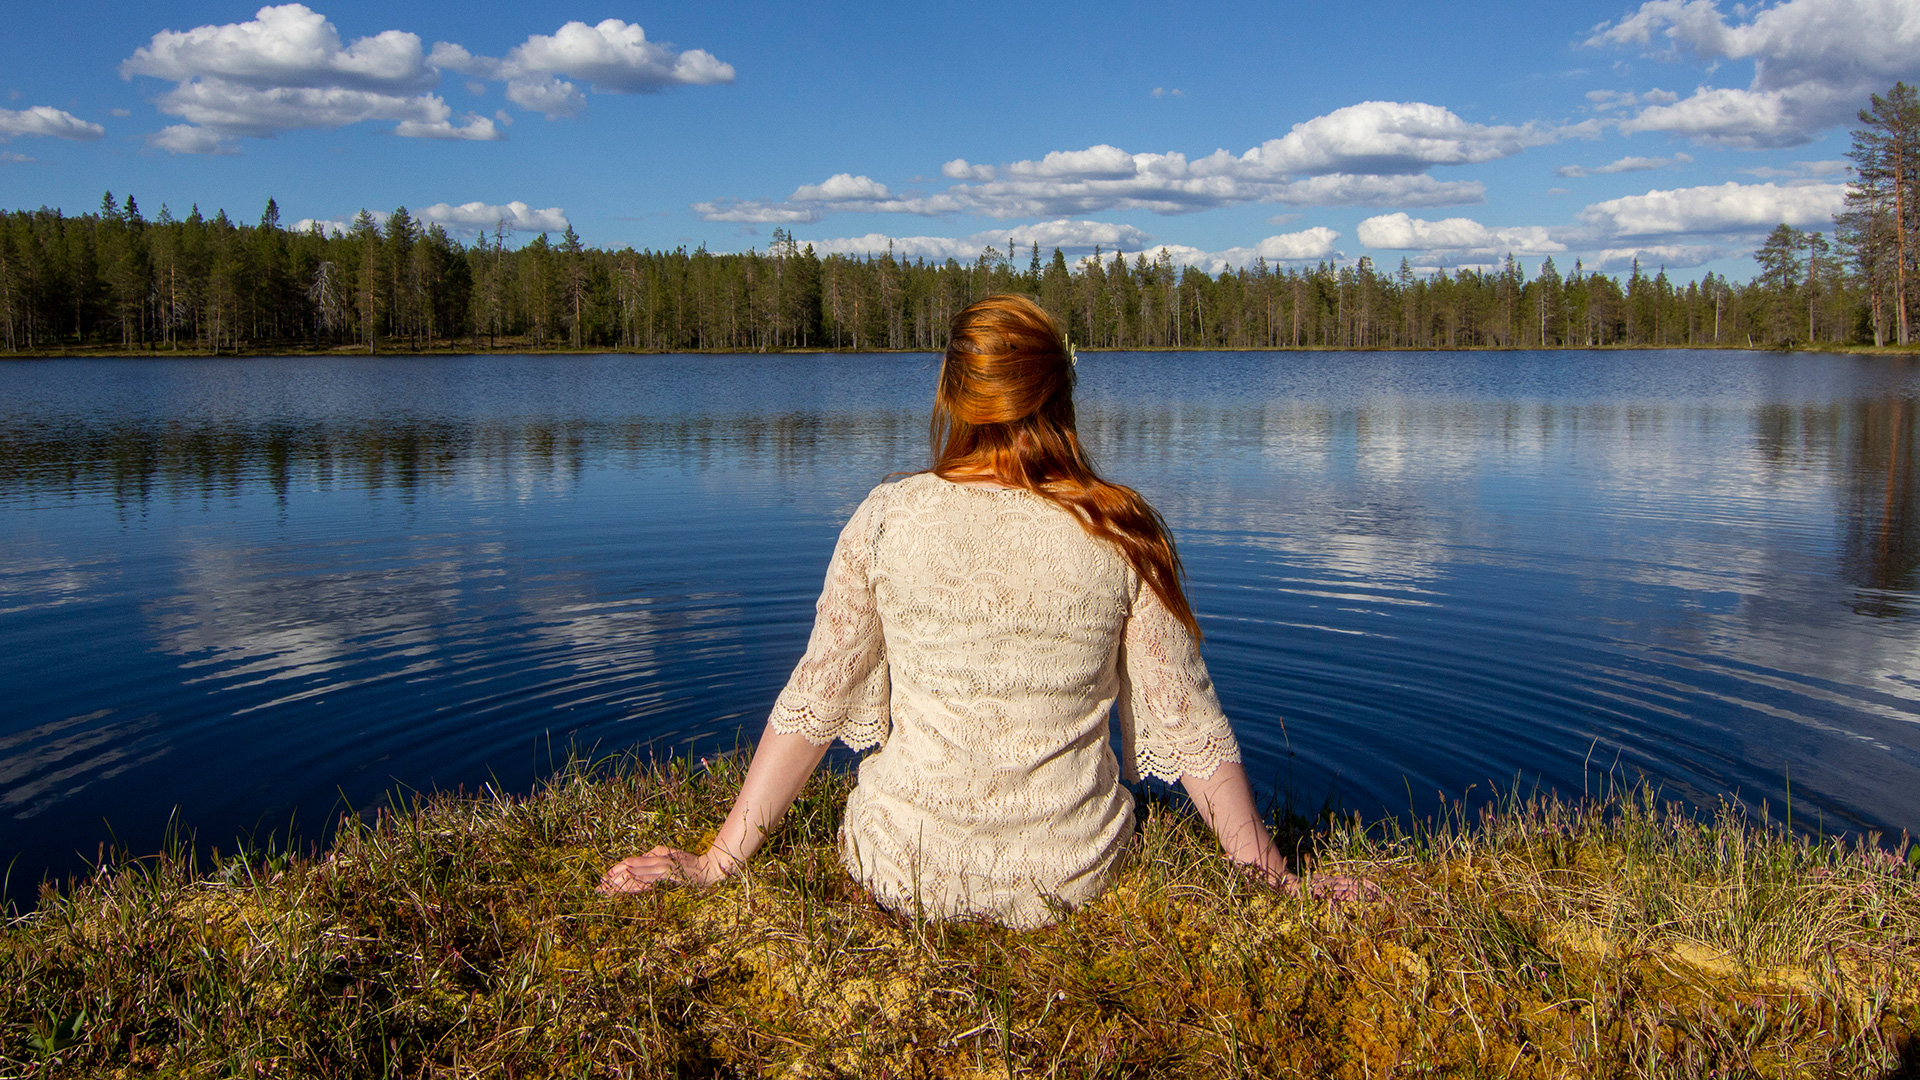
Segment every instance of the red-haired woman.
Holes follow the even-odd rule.
[[[1078,906],[1104,891],[1132,831],[1134,802],[1121,781],[1148,774],[1179,782],[1232,858],[1289,890],[1299,887],[1257,813],[1233,734],[1197,649],[1197,623],[1181,588],[1178,558],[1163,520],[1135,491],[1100,479],[1089,466],[1075,433],[1073,353],[1049,315],[1025,297],[1001,295],[978,301],[955,316],[932,410],[933,469],[873,489],[843,530],[831,560],[808,648],[779,697],[730,815],[703,856],[663,847],[613,865],[599,887],[606,892],[638,891],[667,876],[711,884],[740,868],[777,823],[832,741],[881,749],[863,759],[845,809],[839,844],[845,866],[889,908],[937,917],[980,915],[1017,927],[1051,923],[1056,904]],[[1117,762],[1109,744],[1109,716],[1117,702],[1125,759]]]

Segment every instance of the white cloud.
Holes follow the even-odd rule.
[[[1356,233],[1362,243],[1376,249],[1425,251],[1491,258],[1498,258],[1510,253],[1516,255],[1549,255],[1567,252],[1567,245],[1552,238],[1549,229],[1543,226],[1489,227],[1471,219],[1460,217],[1431,221],[1411,217],[1403,212],[1366,219],[1358,225]]]
[[[799,186],[790,198],[797,202],[839,202],[881,200],[890,199],[890,193],[886,186],[864,175],[856,176],[846,173],[840,173],[819,184]]]
[[[586,106],[585,95],[573,84],[552,76],[542,76],[535,78],[516,78],[508,83],[506,95],[510,101],[524,108],[542,113],[548,120],[574,116],[584,111]]]
[[[593,26],[569,21],[553,35],[533,35],[502,59],[477,56],[455,43],[439,42],[427,54],[415,34],[393,29],[346,43],[330,20],[301,3],[262,7],[251,21],[158,32],[120,66],[121,77],[150,76],[176,84],[155,100],[162,112],[188,122],[148,136],[151,145],[177,153],[232,152],[234,136],[267,137],[290,130],[335,128],[366,121],[390,121],[400,137],[484,141],[503,139],[504,115],[488,118],[469,113],[456,119],[446,102],[432,91],[446,70],[507,83],[508,100],[552,118],[578,114],[586,105],[581,89],[561,76],[583,80],[600,92],[627,93],[657,90],[669,85],[732,82],[735,70],[702,50],[678,51],[646,40],[642,27],[611,18]]]
[[[1334,174],[1313,177],[1280,186],[1271,193],[1269,201],[1298,205],[1355,206],[1368,207],[1396,205],[1421,207],[1475,204],[1485,201],[1485,185],[1478,181],[1439,181],[1422,174],[1393,176]]]
[[[436,43],[430,59],[434,66],[483,78],[506,81],[508,100],[552,118],[575,115],[585,108],[584,94],[567,78],[585,81],[598,93],[652,93],[677,85],[707,85],[734,82],[736,70],[702,49],[681,51],[647,40],[643,27],[612,17],[593,25],[570,20],[552,35],[535,34],[500,58],[477,56],[457,44]]]
[[[437,203],[417,211],[414,216],[420,221],[463,230],[481,229],[490,232],[503,223],[509,232],[562,232],[569,226],[562,208],[533,209],[525,202],[515,200],[502,205],[486,204],[478,201],[457,205]]]
[[[1285,137],[1269,141],[1243,156],[1275,174],[1320,174],[1339,173],[1398,174],[1419,172],[1436,165],[1476,164],[1513,156],[1527,148],[1556,141],[1558,134],[1532,126],[1492,126],[1468,123],[1444,107],[1423,103],[1369,101],[1346,107],[1294,126]]]
[[[587,81],[596,92],[613,93],[654,92],[673,85],[707,85],[734,81],[735,69],[703,50],[696,49],[677,53],[669,47],[647,41],[642,27],[611,18],[592,26],[571,20],[552,36],[534,35],[507,55],[509,71],[562,75]]]
[[[1430,104],[1371,101],[1343,108],[1294,126],[1288,134],[1234,156],[1222,148],[1192,160],[1182,152],[1132,153],[1108,143],[990,167],[955,158],[942,166],[942,175],[958,183],[930,193],[893,193],[867,178],[841,174],[836,180],[867,182],[876,190],[862,194],[843,184],[845,195],[795,197],[782,201],[716,199],[693,206],[707,220],[763,223],[816,221],[827,211],[936,215],[970,214],[994,218],[1057,217],[1124,209],[1176,214],[1253,202],[1337,206],[1443,206],[1484,202],[1486,186],[1478,181],[1439,181],[1426,174],[1435,166],[1482,163],[1517,154],[1530,146],[1593,133],[1588,126],[1549,130],[1533,127],[1471,124],[1444,108]],[[828,188],[825,184],[801,188],[805,193]]]
[[[702,220],[716,222],[734,222],[752,224],[799,224],[819,221],[826,215],[816,206],[796,206],[785,204],[721,199],[692,204],[691,208]]]
[[[1651,272],[1657,268],[1678,269],[1696,267],[1727,256],[1751,253],[1752,245],[1655,244],[1641,246],[1605,248],[1583,260],[1584,269],[1613,272],[1626,270],[1637,261],[1645,271]]]
[[[941,171],[943,175],[951,179],[984,181],[993,179],[996,172],[993,166],[971,164],[963,158],[956,158],[943,164]]]
[[[331,219],[320,219],[304,218],[297,221],[290,227],[290,231],[298,233],[305,233],[318,226],[323,234],[333,236],[344,236],[351,230],[351,225],[347,222]]]
[[[176,154],[202,154],[217,155],[238,153],[237,148],[232,140],[211,129],[184,124],[177,124],[168,126],[146,137],[147,143],[155,148]]]
[[[344,45],[335,27],[323,16],[298,2],[260,8],[252,22],[200,27],[187,31],[162,30],[121,65],[122,76],[141,74],[183,83],[204,77],[263,89],[287,87],[346,87],[391,93],[430,88],[439,78],[425,62],[419,37],[396,29]]]
[[[395,133],[408,137],[453,138],[491,140],[503,137],[490,119],[469,114],[459,126],[454,123],[452,109],[435,93],[405,96],[341,87],[282,87],[265,89],[214,79],[183,82],[159,98],[160,109],[208,132],[197,140],[178,139],[180,145],[195,145],[225,136],[269,137],[281,132],[310,128],[333,129],[369,120],[397,121]]]
[[[1658,105],[1671,104],[1679,100],[1679,94],[1656,88],[1641,93],[1607,90],[1592,90],[1585,95],[1595,111],[1608,112],[1645,105]]]
[[[104,136],[105,130],[101,125],[82,120],[62,110],[42,105],[20,110],[0,109],[0,140],[21,136],[49,137],[73,140],[94,140]]]
[[[1580,178],[1595,175],[1609,175],[1629,172],[1655,170],[1690,163],[1695,159],[1684,153],[1678,153],[1670,157],[1663,158],[1632,156],[1624,157],[1608,164],[1590,169],[1575,165],[1564,166],[1555,170],[1556,175],[1571,178]]]
[[[1198,252],[1188,248],[1182,251],[1193,252],[1183,258],[1176,255],[1176,261],[1201,267],[1212,273],[1217,273],[1229,266],[1245,268],[1261,258],[1270,263],[1297,263],[1314,262],[1339,256],[1333,244],[1341,234],[1337,230],[1317,226],[1301,231],[1270,236],[1249,247],[1235,247],[1216,252]]]
[[[1123,179],[1135,176],[1141,163],[1132,154],[1111,145],[1101,144],[1083,150],[1050,152],[1040,161],[1027,160],[1014,162],[1007,167],[1006,173],[1017,177],[1096,179]],[[1148,159],[1154,155],[1142,155]]]
[[[1838,176],[1848,173],[1852,168],[1852,163],[1846,160],[1796,161],[1785,167],[1763,166],[1739,170],[1745,174],[1767,179],[1801,179]]]
[[[896,257],[937,261],[952,258],[970,262],[987,249],[1003,253],[1011,240],[1016,263],[1020,265],[1037,242],[1045,259],[1056,247],[1069,256],[1084,260],[1098,247],[1104,260],[1119,254],[1132,256],[1144,253],[1151,261],[1163,252],[1176,265],[1196,265],[1214,274],[1229,266],[1246,267],[1263,257],[1269,262],[1308,262],[1337,255],[1332,245],[1340,233],[1323,227],[1266,238],[1255,245],[1212,252],[1184,245],[1153,243],[1151,236],[1132,226],[1085,220],[1062,219],[1004,230],[979,232],[966,237],[909,236],[897,237],[882,233],[811,241],[816,252],[863,256],[892,250]]]
[[[1782,222],[1792,225],[1824,225],[1844,207],[1845,184],[1812,184],[1781,186],[1771,183],[1747,185],[1729,181],[1723,185],[1652,191],[1592,204],[1579,214],[1581,224],[1598,235],[1609,237],[1634,237],[1764,231]]]
[[[123,78],[143,75],[175,81],[175,86],[156,99],[160,111],[187,121],[148,136],[149,145],[174,153],[233,153],[235,136],[265,137],[298,129],[332,129],[369,120],[396,122],[395,133],[404,137],[487,140],[503,137],[490,119],[469,115],[458,124],[443,98],[426,91],[440,76],[426,61],[417,35],[392,30],[344,44],[332,22],[300,3],[260,8],[253,21],[158,33],[119,67]]]
[[[1596,28],[1587,45],[1641,46],[1663,60],[1690,55],[1710,65],[1726,60],[1753,59],[1755,73],[1747,88],[1699,87],[1691,97],[1671,102],[1650,102],[1620,124],[1622,132],[1657,131],[1685,136],[1703,143],[1746,148],[1798,145],[1822,129],[1849,121],[1870,95],[1898,80],[1920,77],[1920,6],[1909,0],[1788,0],[1767,7],[1736,5],[1732,22],[1720,11],[1717,0],[1647,0],[1630,16]]]
[[[937,261],[952,257],[967,262],[979,256],[985,248],[1003,252],[1010,241],[1017,260],[1024,259],[1035,243],[1047,258],[1056,247],[1069,254],[1086,253],[1098,246],[1109,252],[1118,250],[1139,251],[1149,247],[1152,237],[1135,226],[1065,218],[999,230],[987,230],[964,237],[902,236],[874,233],[861,236],[810,241],[817,252],[857,255],[878,254],[891,247],[897,257],[924,258]]]
[[[16,164],[29,163],[37,160],[29,156],[10,151],[0,151],[0,164]]]
[[[1753,250],[1765,233],[1781,222],[1821,229],[1844,204],[1844,185],[1811,182],[1785,186],[1729,183],[1723,185],[1654,191],[1590,204],[1569,225],[1497,227],[1459,216],[1431,222],[1398,212],[1369,218],[1356,227],[1359,240],[1370,248],[1418,252],[1412,261],[1419,266],[1495,265],[1508,254],[1518,256],[1579,255],[1589,269],[1622,269],[1637,258],[1643,266],[1691,267]]]

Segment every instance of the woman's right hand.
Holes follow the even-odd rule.
[[[598,892],[608,895],[642,892],[663,880],[673,880],[701,886],[710,885],[726,877],[725,872],[707,856],[697,856],[683,850],[659,845],[643,855],[630,857],[615,864],[607,870],[597,888]]]
[[[1384,895],[1383,890],[1374,882],[1366,878],[1350,876],[1317,876],[1304,880],[1298,876],[1287,872],[1275,885],[1290,896],[1298,896],[1304,887],[1312,898],[1340,902],[1380,900]]]

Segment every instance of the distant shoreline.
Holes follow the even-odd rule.
[[[414,358],[459,356],[744,355],[810,355],[937,354],[937,350],[864,348],[860,349],[806,348],[767,350],[712,349],[649,350],[581,347],[513,346],[370,350],[364,347],[290,348],[227,350],[102,347],[93,346],[0,353],[0,361],[20,361],[99,358],[136,359],[367,357]],[[1920,341],[1906,346],[1888,345],[1839,344],[1810,347],[1786,347],[1738,344],[1626,344],[1552,347],[1480,346],[1441,348],[1404,346],[1343,348],[1316,346],[1227,347],[1147,346],[1123,348],[1078,347],[1082,353],[1130,352],[1139,353],[1393,353],[1622,352],[1682,350],[1883,356],[1920,356]]]

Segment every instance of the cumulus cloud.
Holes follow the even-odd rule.
[[[510,232],[560,232],[568,228],[568,220],[560,207],[533,209],[525,202],[514,200],[500,206],[477,201],[457,205],[437,203],[419,210],[414,215],[418,220],[454,229],[491,231],[502,225]]]
[[[1411,217],[1404,212],[1365,219],[1355,232],[1362,243],[1376,249],[1415,250],[1497,258],[1509,253],[1516,255],[1549,255],[1567,252],[1566,244],[1553,239],[1548,228],[1540,226],[1508,227],[1489,227],[1471,219],[1460,217],[1431,221]]]
[[[235,136],[265,137],[298,129],[332,129],[365,121],[393,121],[395,133],[407,137],[492,140],[502,137],[491,120],[470,115],[456,123],[452,110],[440,96],[427,91],[440,77],[426,61],[418,36],[395,29],[345,44],[331,21],[300,3],[260,8],[253,21],[158,33],[119,66],[123,79],[142,74],[176,83],[155,101],[162,112],[185,121],[148,136],[149,145],[173,153],[233,153]]]
[[[1654,191],[1591,204],[1578,215],[1583,226],[1604,237],[1631,237],[1764,231],[1782,222],[1796,226],[1825,224],[1844,207],[1845,184],[1809,184],[1781,186],[1771,183],[1745,185],[1731,181],[1721,185]]]
[[[1198,266],[1213,274],[1230,266],[1244,268],[1263,258],[1269,263],[1305,263],[1340,257],[1334,245],[1341,233],[1333,229],[1317,226],[1301,231],[1270,236],[1249,247],[1236,247],[1214,252],[1206,252],[1188,248],[1168,252],[1178,263]]]
[[[183,124],[169,126],[147,136],[147,143],[155,148],[176,154],[230,155],[239,152],[233,140],[212,129]]]
[[[1485,201],[1485,185],[1478,181],[1439,181],[1427,175],[1380,176],[1372,175],[1332,174],[1305,179],[1279,186],[1270,194],[1270,201],[1298,205],[1322,205],[1370,207],[1396,205],[1421,207],[1475,204]]]
[[[1785,185],[1729,183],[1723,185],[1663,190],[1593,203],[1582,210],[1570,224],[1551,226],[1489,226],[1464,216],[1428,221],[1401,212],[1373,217],[1360,223],[1356,231],[1361,242],[1370,248],[1414,252],[1413,265],[1424,267],[1496,264],[1508,254],[1519,256],[1578,255],[1590,269],[1622,269],[1635,261],[1677,268],[1698,266],[1726,256],[1748,253],[1779,223],[1823,229],[1844,205],[1844,185],[1811,182]]]
[[[1622,132],[1655,131],[1681,135],[1702,143],[1748,149],[1803,144],[1824,128],[1847,122],[1870,95],[1899,80],[1920,77],[1920,7],[1907,0],[1790,0],[1770,6],[1735,5],[1731,22],[1716,0],[1648,0],[1626,18],[1600,25],[1586,43],[1595,46],[1637,46],[1661,59],[1694,58],[1711,66],[1726,60],[1753,60],[1755,73],[1747,88],[1701,86],[1688,98],[1666,102],[1650,99],[1619,125]]]
[[[585,97],[571,79],[583,81],[598,93],[652,93],[677,85],[708,85],[734,82],[736,69],[702,49],[681,51],[647,40],[643,27],[613,17],[592,25],[570,20],[552,35],[535,34],[500,58],[477,56],[455,43],[436,43],[430,61],[437,67],[487,79],[506,81],[509,101],[553,118],[575,115],[585,108]]]
[[[1639,171],[1655,170],[1690,163],[1694,160],[1689,154],[1679,153],[1666,158],[1634,156],[1624,157],[1606,165],[1589,168],[1575,165],[1563,166],[1555,170],[1556,175],[1569,178],[1580,178],[1595,175],[1608,175]]]
[[[1720,258],[1749,253],[1753,250],[1752,245],[1655,244],[1639,246],[1603,248],[1584,260],[1584,269],[1613,272],[1626,270],[1636,262],[1646,269],[1656,266],[1668,269],[1682,269],[1700,266]]]
[[[251,22],[201,26],[188,31],[162,30],[121,65],[122,76],[141,74],[183,83],[199,79],[217,79],[261,89],[288,87],[341,87],[386,92],[428,89],[438,78],[426,65],[418,36],[394,29],[344,45],[333,23],[300,3],[262,7]]]
[[[33,106],[23,110],[11,110],[0,108],[0,141],[20,136],[48,137],[72,140],[92,140],[102,138],[106,132],[101,125],[81,120],[69,113],[49,106]]]
[[[890,193],[886,186],[864,175],[857,176],[846,173],[840,173],[819,184],[799,186],[790,198],[794,202],[862,202],[890,199]]]
[[[733,222],[749,224],[800,224],[816,222],[825,217],[820,207],[725,199],[693,203],[691,208],[702,220],[716,222]]]
[[[1626,91],[1600,90],[1589,91],[1585,96],[1595,111],[1604,113],[1646,105],[1660,105],[1671,104],[1680,100],[1677,93],[1655,88],[1638,94]]]
[[[457,44],[439,42],[428,54],[417,34],[393,29],[347,43],[325,16],[299,3],[262,7],[251,21],[160,32],[119,66],[122,77],[147,76],[175,83],[155,100],[160,111],[186,122],[148,136],[149,145],[175,153],[232,153],[237,136],[268,137],[291,130],[336,128],[368,121],[386,121],[400,137],[484,141],[503,139],[505,116],[458,115],[434,90],[447,70],[485,80],[506,81],[509,101],[552,118],[577,114],[585,108],[584,92],[567,78],[583,80],[598,92],[629,93],[657,90],[669,85],[732,81],[734,70],[702,50],[679,51],[647,41],[641,27],[613,18],[593,26],[571,21],[553,35],[533,35],[501,59],[477,56]]]
[[[1124,250],[1139,251],[1150,245],[1152,237],[1135,226],[1065,218],[1001,230],[986,230],[965,237],[897,236],[874,232],[860,237],[833,238],[811,242],[817,252],[856,255],[879,254],[890,249],[899,257],[939,261],[949,258],[972,260],[988,249],[1003,253],[1010,243],[1017,259],[1037,244],[1045,255],[1057,248],[1070,255],[1089,252],[1097,246],[1109,251]]]
[[[524,202],[514,201],[498,205],[475,201],[463,204],[437,203],[411,213],[414,220],[424,225],[439,225],[454,231],[469,233],[477,231],[490,233],[502,226],[509,232],[560,232],[568,228],[568,220],[560,207],[536,209]],[[303,218],[293,223],[292,231],[305,232],[317,227],[324,233],[331,235],[346,235],[354,229],[350,222],[336,219]]]
[[[264,89],[217,79],[202,79],[179,84],[159,99],[161,110],[188,122],[203,133],[190,139],[184,134],[173,136],[173,144],[156,137],[149,141],[168,150],[175,145],[206,145],[228,136],[268,137],[281,132],[308,128],[333,129],[364,121],[396,121],[395,134],[412,137],[494,140],[502,137],[491,119],[470,114],[456,125],[451,108],[437,94],[401,95],[338,87],[283,87]]]
[[[943,175],[951,179],[984,181],[993,179],[996,172],[993,166],[971,164],[963,158],[956,158],[943,164],[941,171]]]
[[[1852,168],[1852,163],[1843,159],[1794,162],[1785,167],[1763,166],[1740,170],[1744,174],[1756,176],[1765,179],[1801,179],[1839,176],[1848,173]]]
[[[1558,134],[1531,126],[1494,126],[1469,123],[1445,108],[1431,104],[1371,101],[1349,106],[1294,126],[1286,136],[1267,142],[1242,157],[1273,173],[1318,175],[1336,173],[1403,174],[1419,172],[1436,165],[1476,164],[1513,156],[1527,148],[1556,141]]]
[[[979,232],[966,237],[896,236],[880,233],[812,241],[815,252],[862,256],[890,251],[897,257],[938,261],[950,258],[969,261],[988,251],[1003,253],[1011,242],[1017,264],[1036,242],[1046,258],[1056,247],[1071,258],[1088,259],[1098,247],[1104,257],[1145,254],[1150,261],[1163,254],[1176,265],[1194,265],[1215,273],[1229,266],[1246,267],[1262,257],[1271,263],[1313,261],[1337,255],[1333,245],[1340,234],[1323,226],[1267,238],[1252,246],[1209,251],[1185,245],[1153,243],[1150,235],[1132,226],[1085,220],[1061,219],[1003,230]]]
[[[1295,125],[1288,134],[1236,155],[1221,149],[1192,160],[1182,152],[1134,153],[1107,143],[994,166],[955,158],[941,167],[942,175],[957,182],[938,191],[894,193],[867,178],[841,174],[821,185],[808,185],[785,201],[715,199],[692,207],[705,220],[779,224],[817,221],[826,212],[908,213],[935,217],[966,213],[999,219],[1070,216],[1116,210],[1139,210],[1175,214],[1255,202],[1329,206],[1436,206],[1484,202],[1485,185],[1477,181],[1440,181],[1427,174],[1430,168],[1481,163],[1517,154],[1531,146],[1590,133],[1585,129],[1473,124],[1442,107],[1423,103],[1363,102]],[[860,180],[876,190],[856,191],[850,185]]]
[[[332,219],[323,219],[303,218],[293,223],[290,230],[297,233],[306,233],[317,227],[323,235],[344,236],[352,229],[348,222]]]

